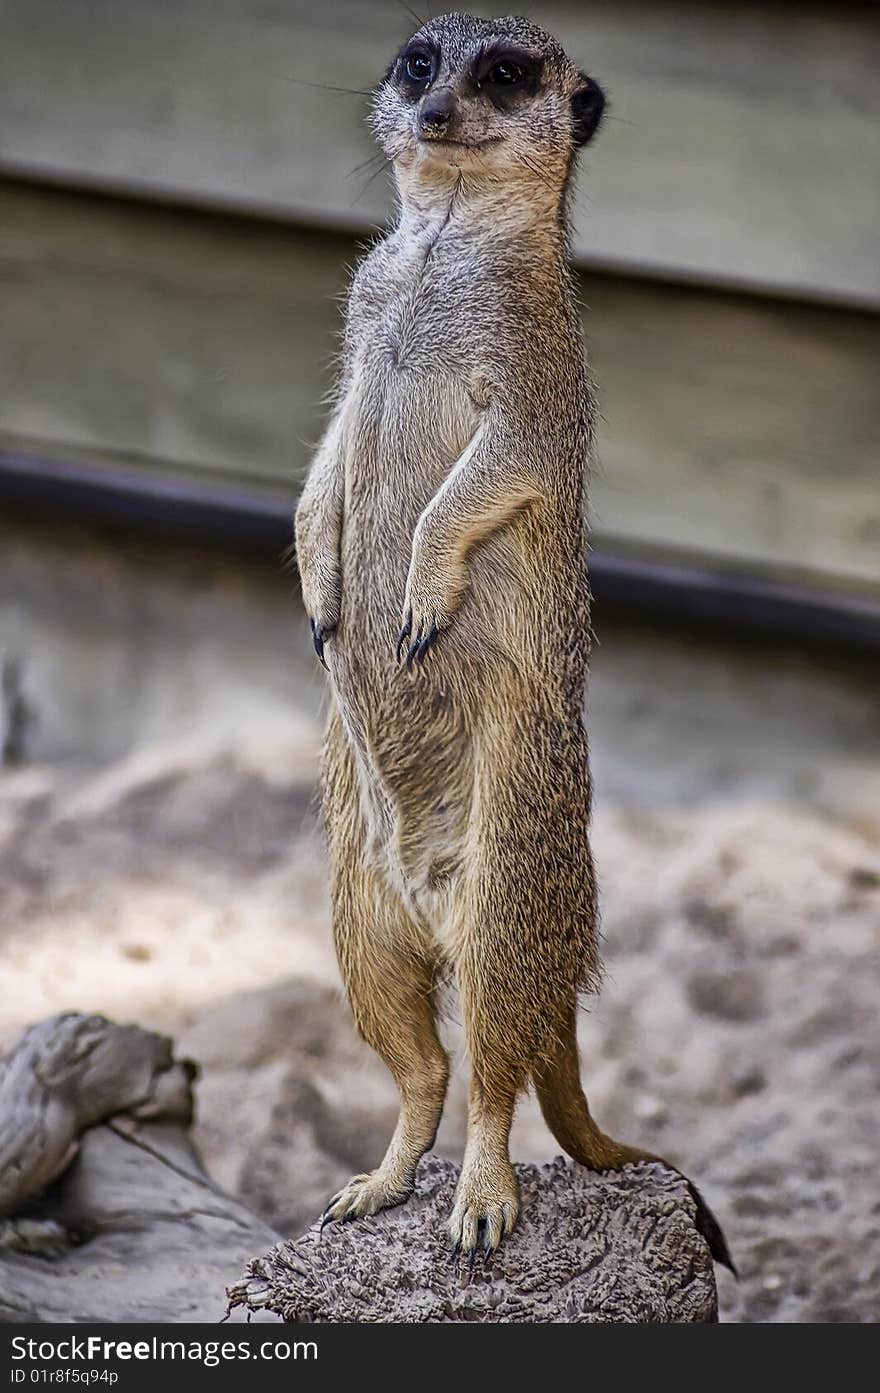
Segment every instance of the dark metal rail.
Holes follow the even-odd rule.
[[[808,646],[832,647],[862,654],[880,654],[880,594],[729,568],[700,557],[672,557],[609,545],[607,539],[591,552],[590,567],[597,626],[610,611],[634,620],[723,631]],[[293,499],[267,490],[242,488],[212,479],[62,461],[0,450],[0,509],[36,520],[64,519],[145,532],[165,538],[246,550],[279,559],[292,542]]]

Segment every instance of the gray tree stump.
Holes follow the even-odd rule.
[[[364,1221],[311,1229],[298,1241],[277,1244],[267,1255],[250,1263],[243,1279],[229,1289],[230,1309],[243,1308],[250,1313],[273,1312],[288,1322],[433,1322],[454,1321],[604,1323],[688,1323],[717,1321],[717,1296],[711,1255],[694,1222],[694,1206],[682,1178],[658,1165],[642,1165],[598,1176],[561,1159],[543,1167],[517,1166],[524,1204],[517,1228],[488,1263],[479,1257],[471,1269],[463,1259],[452,1260],[443,1224],[450,1210],[458,1169],[447,1161],[431,1158],[420,1166],[415,1194],[405,1205]]]
[[[277,1240],[278,1235],[237,1201],[222,1193],[206,1176],[187,1136],[192,1110],[192,1064],[174,1061],[171,1041],[136,1027],[121,1027],[96,1016],[61,1015],[33,1027],[0,1065],[0,1216],[0,1281],[0,1321],[218,1321],[222,1318],[224,1285],[254,1252]]]

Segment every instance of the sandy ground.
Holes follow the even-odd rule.
[[[60,1009],[96,1010],[168,1029],[200,1064],[198,1139],[213,1174],[286,1233],[303,1228],[342,1180],[377,1161],[394,1121],[395,1092],[382,1067],[351,1032],[329,941],[326,872],[313,799],[323,680],[308,657],[303,616],[274,571],[163,549],[12,528],[0,541],[0,653],[4,666],[2,739],[11,762],[0,779],[0,1044],[9,1043],[25,1024]],[[875,1320],[880,1310],[880,1194],[877,1190],[880,964],[880,717],[870,672],[768,650],[756,653],[601,626],[589,709],[597,780],[595,847],[602,884],[607,984],[580,1024],[584,1072],[594,1109],[609,1131],[668,1155],[699,1182],[724,1223],[743,1276],[739,1285],[719,1274],[723,1319],[762,1321]],[[548,1160],[556,1150],[530,1098],[517,1117],[512,1149],[517,1160]],[[462,1148],[466,1071],[460,1053],[437,1150],[456,1157]]]

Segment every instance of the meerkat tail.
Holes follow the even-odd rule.
[[[706,1241],[714,1260],[725,1266],[736,1276],[737,1271],[721,1226],[694,1183],[677,1168],[658,1155],[617,1142],[603,1133],[593,1118],[581,1083],[574,1011],[560,1034],[553,1055],[532,1072],[539,1103],[546,1123],[560,1146],[576,1162],[594,1171],[617,1170],[628,1164],[655,1162],[678,1174],[685,1182],[696,1209],[695,1222],[698,1230]]]

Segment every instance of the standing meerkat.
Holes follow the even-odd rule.
[[[340,967],[359,1030],[390,1068],[402,1096],[399,1121],[380,1167],[351,1181],[328,1205],[325,1221],[369,1215],[410,1195],[419,1158],[432,1146],[444,1102],[449,1064],[436,1027],[437,990],[451,975],[460,993],[472,1071],[465,1156],[449,1227],[456,1248],[494,1250],[518,1218],[518,1184],[509,1157],[509,1134],[517,1096],[533,1083],[545,1118],[563,1150],[596,1172],[656,1158],[606,1137],[590,1114],[579,1076],[575,1020],[580,993],[597,985],[597,910],[589,837],[590,783],[583,709],[590,631],[586,554],[585,480],[592,447],[591,397],[568,253],[568,192],[575,156],[598,127],[605,101],[598,85],[578,70],[552,36],[525,19],[447,14],[424,24],[394,59],[374,95],[372,124],[395,175],[400,204],[396,224],[359,265],[350,290],[337,403],[297,507],[296,539],[303,594],[318,654],[329,670],[332,699],[323,760],[323,799],[332,871],[333,926]],[[717,1259],[731,1262],[719,1227],[692,1186],[700,1225]]]

